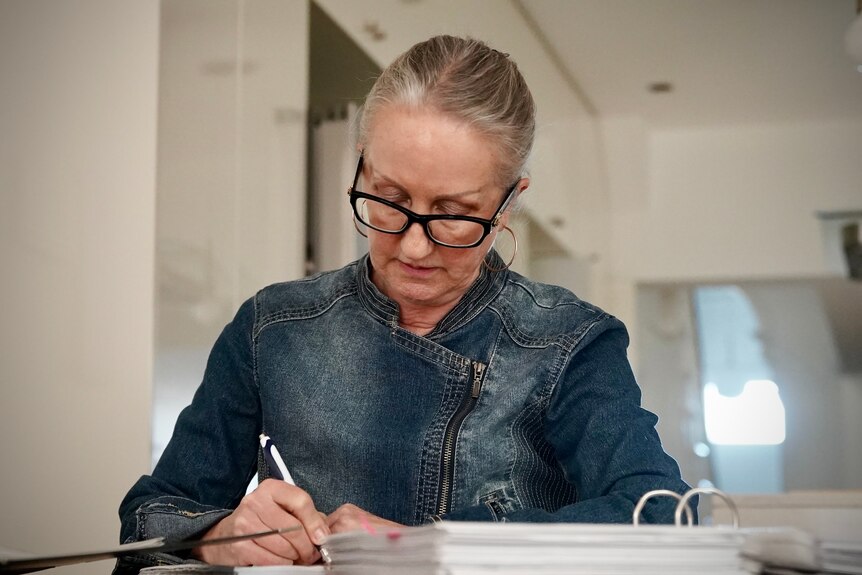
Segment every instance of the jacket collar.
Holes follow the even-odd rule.
[[[482,264],[477,278],[454,308],[448,312],[432,331],[424,337],[437,339],[465,325],[480,313],[502,290],[508,277],[508,268],[498,272],[491,272]],[[359,261],[356,267],[359,299],[370,314],[393,329],[398,328],[398,304],[382,293],[372,282],[370,277],[371,267],[370,259],[366,253]],[[501,269],[505,264],[493,248],[486,258],[488,265],[494,269]]]

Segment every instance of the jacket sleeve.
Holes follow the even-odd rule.
[[[120,505],[121,533],[120,539],[122,543],[158,537],[185,539],[201,535],[237,507],[257,469],[257,439],[261,426],[260,402],[254,375],[253,351],[254,301],[250,300],[243,304],[232,322],[225,327],[210,353],[203,380],[195,394],[192,403],[182,411],[177,421],[172,438],[151,475],[142,476],[133,486]],[[155,556],[148,558],[150,563],[171,563],[183,559],[176,557]]]
[[[663,449],[655,427],[658,417],[641,407],[641,394],[626,356],[628,336],[623,324],[614,318],[607,318],[594,327],[603,330],[582,348],[575,348],[548,399],[544,420],[544,435],[552,447],[565,476],[575,486],[578,501],[553,511],[535,508],[518,509],[499,517],[489,507],[482,505],[456,510],[443,518],[454,520],[611,523],[631,523],[634,508],[643,494],[654,489],[667,489],[683,495],[690,487],[681,478],[678,465]],[[654,497],[649,500],[641,515],[641,521],[647,523],[673,523],[677,500],[671,497]],[[690,499],[693,512],[697,510],[697,498]]]

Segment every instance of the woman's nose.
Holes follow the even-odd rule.
[[[418,260],[427,255],[433,250],[434,244],[427,235],[423,226],[419,222],[414,222],[402,233],[401,248],[403,253],[412,259]]]

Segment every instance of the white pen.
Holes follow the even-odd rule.
[[[260,434],[259,438],[261,447],[271,475],[275,478],[286,482],[291,485],[296,485],[281,456],[270,437],[264,434]]]
[[[261,447],[271,476],[277,479],[282,480],[291,485],[296,485],[284,461],[275,445],[269,436],[262,433],[259,437]],[[315,545],[325,563],[330,563],[331,559],[327,550],[321,545]]]

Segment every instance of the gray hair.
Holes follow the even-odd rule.
[[[496,147],[500,184],[507,187],[524,175],[535,133],[535,105],[529,89],[516,64],[509,57],[478,40],[442,35],[417,44],[396,59],[380,75],[366,98],[359,126],[358,140],[362,147],[366,145],[373,119],[379,109],[388,104],[418,107],[427,106],[467,123],[486,137]]]

